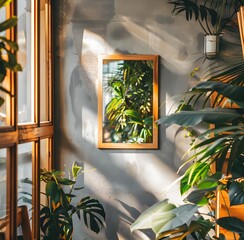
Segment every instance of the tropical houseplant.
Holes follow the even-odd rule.
[[[167,237],[174,240],[186,239],[190,236],[194,239],[226,239],[222,234],[218,237],[209,235],[210,230],[217,224],[229,231],[235,232],[234,239],[244,239],[244,221],[236,217],[230,216],[217,219],[211,210],[207,216],[201,213],[200,206],[207,205],[211,206],[216,197],[216,192],[225,192],[229,195],[230,205],[244,205],[244,119],[243,115],[244,111],[244,63],[242,59],[228,67],[223,66],[215,71],[212,68],[212,73],[202,82],[184,94],[184,100],[180,102],[179,106],[176,112],[158,119],[158,124],[177,124],[184,128],[195,127],[202,123],[213,125],[201,132],[199,136],[195,136],[194,142],[191,146],[189,151],[191,154],[183,165],[186,169],[180,181],[180,193],[185,195],[185,204],[177,206],[170,203],[165,199],[157,203],[140,215],[138,219],[132,224],[131,230],[148,228],[152,228],[156,235],[157,239],[163,239]],[[230,102],[231,106],[236,106],[228,109],[222,107],[226,102]],[[211,107],[207,107],[207,103],[210,98],[213,98]],[[224,176],[223,174],[223,165],[226,165]],[[216,169],[211,169],[214,164]],[[203,104],[199,109],[199,103]]]
[[[189,21],[193,20],[199,23],[205,35],[204,38],[204,52],[207,58],[211,58],[215,57],[219,49],[219,43],[220,35],[225,28],[231,23],[233,22],[233,17],[235,17],[240,8],[244,4],[243,0],[169,0],[168,3],[173,5],[173,9],[172,11],[173,15],[177,15],[181,13],[185,13],[186,20]]]
[[[82,217],[85,225],[95,233],[99,233],[104,226],[105,216],[105,212],[103,207],[99,201],[88,196],[84,196],[76,195],[84,188],[77,185],[78,177],[83,173],[82,168],[75,162],[74,162],[70,171],[66,172],[67,173],[55,170],[48,171],[45,169],[40,169],[40,175],[41,187],[46,190],[41,192],[40,221],[41,237],[45,240],[58,240],[60,239],[71,240],[73,236],[73,215],[76,214],[81,221]],[[21,201],[32,204],[32,197],[30,193],[20,190],[21,197]],[[22,179],[23,183],[32,185],[32,181],[28,179]],[[68,173],[68,177],[64,176]]]
[[[105,216],[105,212],[103,207],[99,201],[88,196],[84,196],[77,201],[77,191],[83,190],[83,187],[77,186],[77,179],[82,172],[82,168],[74,162],[71,169],[68,174],[68,178],[64,177],[64,173],[56,170],[48,171],[44,169],[41,169],[40,178],[41,182],[46,184],[44,193],[42,193],[46,198],[46,204],[41,204],[40,217],[40,225],[43,239],[52,240],[64,239],[68,240],[72,239],[73,233],[73,221],[72,217],[75,213],[81,220],[81,211],[83,214],[83,220],[86,226],[94,232],[98,233],[104,225]]]

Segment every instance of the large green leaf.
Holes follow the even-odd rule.
[[[180,189],[181,195],[182,195],[192,187],[192,186],[200,181],[205,178],[209,171],[210,167],[211,166],[207,163],[203,162],[195,162],[187,169],[183,177],[180,182]]]
[[[58,186],[55,181],[49,181],[46,185],[46,194],[56,203],[60,201],[60,190]]]
[[[244,108],[244,87],[227,83],[216,81],[207,81],[199,84],[192,89],[192,91],[200,91],[204,90],[209,91],[215,91],[231,100],[236,103],[241,107]]]
[[[210,193],[214,193],[212,192],[215,191],[217,187],[217,184],[216,186],[208,189],[195,190],[190,193],[185,199],[185,201],[187,201],[199,205],[197,206],[202,206],[207,204],[209,199],[209,195],[211,194],[213,196],[210,198],[214,197],[214,195]]]
[[[161,213],[166,213],[175,208],[176,208],[176,206],[170,203],[169,204],[167,199],[156,203],[142,213],[130,227],[130,230],[133,231],[137,229],[145,229],[152,228],[152,224],[153,218],[157,215]]]
[[[183,111],[171,114],[171,115],[162,117],[156,122],[159,124],[175,124],[183,126],[194,126],[202,122],[210,123],[215,124],[221,124],[233,121],[233,120],[237,120],[241,118],[241,114],[240,114],[234,110],[230,109],[221,109],[217,108],[215,109],[209,108],[205,108],[207,109],[202,109],[198,111]]]
[[[228,231],[235,232],[240,234],[244,234],[244,222],[237,218],[233,217],[222,217],[224,218],[220,218],[216,220],[216,223],[222,227],[228,230]]]
[[[72,217],[69,216],[66,210],[61,207],[63,206],[57,206],[52,212],[51,209],[47,207],[43,207],[40,211],[40,227],[43,234],[45,238],[44,239],[52,240],[56,240],[65,239],[70,240],[72,239],[73,227]]]
[[[198,209],[198,206],[191,204],[185,204],[173,209],[166,212],[160,212],[153,217],[152,222],[152,228],[154,232],[155,232],[157,236],[161,233],[181,226],[185,224],[191,219]]]

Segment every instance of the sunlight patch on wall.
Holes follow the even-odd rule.
[[[185,74],[188,70],[192,63],[189,61],[188,63],[185,58],[182,60],[179,55],[179,50],[185,46],[185,42],[179,40],[168,33],[164,31],[161,35],[164,39],[160,37],[152,31],[152,27],[156,26],[147,26],[145,29],[145,26],[141,26],[137,23],[133,22],[127,17],[122,17],[122,23],[124,27],[130,34],[144,42],[145,44],[149,44],[152,49],[164,59],[164,64],[170,71],[175,71],[175,66],[177,66],[177,70],[178,74]],[[181,63],[184,62],[184,65]],[[170,58],[170,62],[168,61]]]

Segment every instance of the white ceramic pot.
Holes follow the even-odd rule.
[[[219,50],[219,35],[205,35],[204,38],[204,54],[205,54],[207,58],[211,59],[215,57],[216,57],[217,54]]]

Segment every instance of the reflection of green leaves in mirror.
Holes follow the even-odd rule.
[[[114,76],[108,79],[106,83],[105,91],[110,93],[111,97],[105,108],[106,117],[105,121],[107,122],[111,140],[113,142],[143,143],[152,142],[153,116],[153,111],[152,107],[153,103],[153,62],[148,60],[143,61],[141,60],[128,60],[124,61],[119,61]]]

